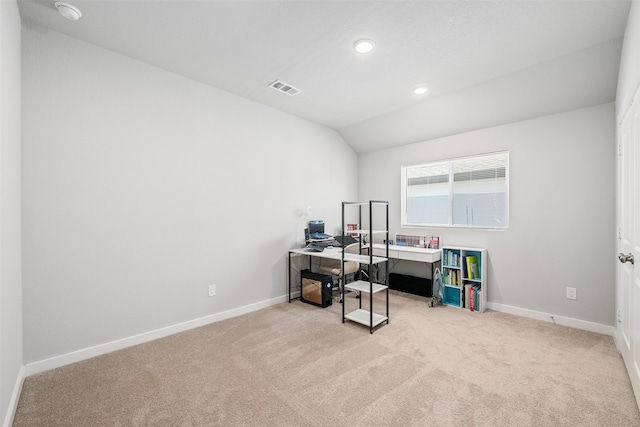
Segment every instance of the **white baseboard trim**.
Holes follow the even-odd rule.
[[[281,296],[272,299],[259,302],[234,309],[210,315],[129,337],[72,352],[28,364],[22,368],[16,389],[16,394],[12,398],[12,404],[14,398],[16,406],[25,377],[29,376],[119,350],[213,323],[252,312],[287,301],[287,296]],[[540,320],[615,337],[616,332],[615,327],[577,319],[497,303],[487,302],[487,308],[492,310]],[[298,297],[299,291],[292,294],[292,298]],[[7,424],[8,417],[4,424],[10,427],[11,423]],[[12,419],[15,408],[10,413]]]
[[[25,366],[22,366],[19,371],[14,388],[3,424],[3,427],[11,427],[13,423],[19,399],[26,376],[26,370]]]
[[[245,314],[287,301],[287,296],[282,296],[275,298],[255,303],[234,309],[206,316],[144,333],[110,342],[79,350],[32,363],[26,364],[26,376],[29,376],[67,365],[140,344],[220,321]]]
[[[487,302],[487,308],[491,310],[502,312],[535,319],[588,331],[611,336],[615,335],[616,331],[614,326],[605,325],[558,315],[511,306],[492,302]]]

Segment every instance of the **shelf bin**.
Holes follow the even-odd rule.
[[[461,306],[461,295],[460,288],[447,286],[444,286],[442,300],[443,304],[460,308]]]

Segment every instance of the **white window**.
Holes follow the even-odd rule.
[[[508,228],[508,170],[509,156],[507,151],[491,154],[402,167],[401,171],[402,179],[402,226],[453,226],[503,228]]]

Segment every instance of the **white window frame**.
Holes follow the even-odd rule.
[[[440,160],[424,163],[409,165],[401,166],[401,227],[416,227],[467,228],[504,230],[509,229],[509,151],[502,151],[500,152],[486,153],[477,155],[444,160]],[[505,222],[503,226],[476,225],[470,224],[453,224],[453,217],[454,191],[454,164],[496,155],[503,155],[506,157],[505,176]],[[413,168],[444,165],[446,163],[449,167],[448,196],[448,221],[446,224],[442,223],[409,223],[407,220],[407,170]]]

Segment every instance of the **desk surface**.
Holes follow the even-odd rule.
[[[438,249],[418,248],[405,246],[389,245],[389,258],[434,263],[441,260],[441,251]],[[338,247],[329,247],[320,252],[309,251],[303,248],[289,250],[292,253],[322,258],[340,260],[342,259],[342,248]],[[373,264],[386,261],[385,255],[386,245],[374,243],[373,246],[374,260]],[[363,263],[369,263],[370,259],[368,255],[349,254],[345,254],[345,260]],[[362,248],[368,248],[368,245]]]
[[[329,247],[331,248],[326,248],[321,252],[311,251],[304,248],[290,249],[289,252],[297,254],[313,256],[323,258],[336,259],[340,260],[342,255],[342,249],[338,247]]]
[[[342,248],[338,247],[333,247],[329,248],[325,248],[322,252],[310,251],[304,248],[296,249],[291,249],[289,252],[293,254],[297,254],[310,256],[320,258],[339,260],[342,260]],[[355,262],[363,264],[369,264],[372,258],[368,255],[362,255],[350,253],[344,253],[344,261]],[[379,256],[373,256],[373,264],[375,264],[387,261],[387,258]]]
[[[438,249],[421,248],[393,245],[389,245],[389,258],[433,263],[441,260],[441,251]],[[379,256],[384,254],[386,246],[385,244],[380,244],[374,243],[373,246],[374,254]]]

